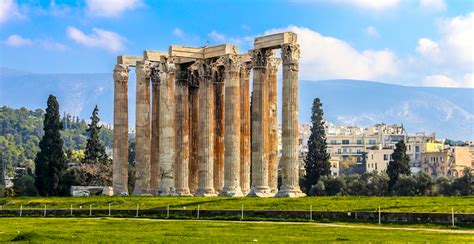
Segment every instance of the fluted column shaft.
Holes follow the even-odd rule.
[[[269,164],[268,169],[269,176],[268,177],[269,186],[272,194],[276,194],[278,190],[278,163],[279,165],[278,156],[278,119],[277,115],[278,97],[277,90],[278,92],[277,82],[277,78],[278,68],[281,62],[281,60],[274,55],[269,57],[268,56],[267,69],[268,74],[269,96],[269,126],[268,128],[269,138],[267,146],[268,146],[268,153],[269,157],[268,164]]]
[[[299,162],[298,158],[299,154],[299,149],[298,139],[299,135],[298,126],[298,113],[299,109],[298,104],[298,66],[300,51],[298,45],[292,44],[283,44],[281,49],[283,65],[283,95],[282,110],[283,114],[282,121],[282,186],[277,196],[284,197],[295,197],[304,196],[300,189],[299,182]]]
[[[239,75],[241,62],[239,55],[229,55],[224,58],[224,65],[225,73],[224,77],[225,91],[225,125],[224,150],[225,154],[224,169],[224,188],[220,195],[227,196],[243,196],[240,185],[240,136],[240,112],[240,79]]]
[[[224,140],[225,112],[225,95],[223,67],[219,67],[220,70],[213,71],[215,72],[214,86],[215,92],[214,100],[215,98],[215,112],[214,116],[215,122],[214,159],[214,187],[217,193],[221,192],[223,188],[224,184]]]
[[[247,195],[250,190],[250,156],[251,158],[250,149],[250,84],[250,77],[251,63],[245,63],[241,65],[240,74],[240,104],[241,113],[240,120],[241,118],[240,125],[241,136],[240,139],[240,163],[241,171],[240,180],[241,190],[243,195]]]
[[[159,126],[160,132],[159,143],[160,147],[159,148],[160,168],[161,178],[159,194],[161,196],[169,196],[176,195],[175,188],[175,173],[174,169],[175,167],[176,153],[175,149],[176,141],[175,112],[175,96],[174,92],[175,88],[175,66],[168,58],[162,57],[159,65],[161,85],[160,88],[160,111]]]
[[[150,165],[151,171],[150,183],[151,193],[154,195],[158,195],[161,176],[160,172],[159,153],[159,132],[160,102],[160,74],[159,70],[152,67],[151,70],[152,96],[152,119],[151,125],[152,129],[151,134],[151,161]]]
[[[137,77],[136,82],[136,121],[135,123],[136,127],[135,131],[136,135],[136,146],[135,150],[136,166],[136,180],[133,195],[151,195],[150,182],[150,166],[151,154],[150,107],[150,64],[147,60],[141,62],[137,62],[136,73]]]
[[[211,67],[208,61],[201,60],[196,63],[200,79],[199,84],[200,87],[199,106],[199,170],[198,188],[195,195],[198,196],[215,196],[214,183],[213,179],[214,175],[213,171],[214,169],[214,145],[215,133],[214,120],[215,100],[214,95],[215,95],[213,79],[211,75]]]
[[[252,142],[251,146],[252,158],[252,184],[249,196],[267,197],[270,196],[270,189],[268,185],[268,155],[265,147],[268,143],[268,100],[269,92],[267,78],[267,59],[268,55],[273,54],[273,50],[257,49],[250,52],[253,65],[253,84],[252,107],[252,136],[251,138]]]
[[[190,66],[188,69],[189,74],[188,78],[189,82],[189,121],[190,151],[189,174],[188,181],[191,194],[195,194],[197,190],[198,186],[199,158],[199,97],[199,76],[197,70],[192,70]]]
[[[182,196],[191,196],[188,185],[189,163],[189,151],[190,147],[189,142],[189,102],[188,91],[189,93],[188,85],[187,68],[183,65],[178,65],[176,72],[176,94],[175,98],[176,104],[176,163],[175,182],[177,195]]]
[[[113,77],[114,79],[114,117],[113,140],[113,187],[114,195],[128,195],[128,93],[127,95],[128,87],[128,83],[129,71],[127,65],[117,64],[114,69]]]

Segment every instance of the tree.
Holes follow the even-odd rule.
[[[108,158],[104,146],[101,142],[99,136],[102,126],[98,125],[100,119],[98,116],[98,112],[99,110],[97,104],[92,113],[91,117],[91,122],[86,130],[89,134],[89,138],[87,139],[87,143],[85,153],[85,162],[91,164],[96,164],[100,163],[105,164],[108,162]]]
[[[474,193],[474,179],[470,168],[465,168],[463,171],[463,176],[454,180],[452,184],[453,190],[454,190],[456,195],[461,195],[466,196],[470,195]]]
[[[406,153],[406,146],[403,140],[400,140],[396,145],[396,147],[392,155],[392,159],[389,163],[387,167],[387,173],[389,177],[389,191],[392,191],[400,176],[401,175],[410,175],[409,157]]]
[[[330,156],[327,152],[327,145],[325,131],[324,126],[322,104],[319,98],[315,98],[313,102],[311,119],[312,121],[311,133],[310,137],[308,141],[308,152],[307,156],[305,160],[305,166],[306,172],[304,189],[306,189],[306,193],[310,195],[310,189],[319,181],[322,176],[330,175],[330,164],[329,162]]]
[[[47,107],[43,125],[44,135],[39,144],[40,151],[37,154],[35,161],[35,185],[40,195],[45,196],[55,196],[68,195],[69,189],[67,185],[63,184],[65,172],[67,168],[65,154],[63,151],[63,141],[60,132],[62,129],[63,124],[61,122],[59,112],[59,105],[55,96],[49,95],[47,103]]]

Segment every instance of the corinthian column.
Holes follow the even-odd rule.
[[[189,175],[188,177],[189,187],[191,194],[195,194],[197,190],[198,186],[199,164],[199,79],[199,73],[197,69],[197,65],[192,65],[188,68],[189,76],[188,75],[189,82],[189,118],[190,152]]]
[[[268,170],[269,174],[268,179],[270,189],[272,194],[276,194],[278,190],[278,129],[277,106],[278,97],[277,94],[277,78],[278,68],[282,60],[273,55],[268,57],[267,68],[268,81],[269,89],[269,121],[268,119],[269,124],[268,131],[269,135],[268,148],[268,158],[269,156],[268,165],[269,163]]]
[[[214,119],[215,101],[214,96],[215,94],[213,80],[211,75],[212,69],[209,63],[203,60],[196,61],[196,63],[200,81],[199,84],[200,88],[199,107],[200,116],[199,114],[199,171],[198,188],[195,195],[198,196],[216,196],[213,183],[214,151],[214,140],[215,136]]]
[[[113,140],[113,187],[114,195],[128,195],[128,100],[127,91],[129,70],[127,66],[122,64],[117,64],[114,69],[113,77],[114,79],[114,117]]]
[[[215,113],[214,117],[215,121],[215,129],[214,152],[214,186],[216,192],[220,192],[223,190],[224,182],[224,130],[225,112],[224,79],[224,68],[222,65],[221,59],[213,72],[214,80],[215,98]]]
[[[136,150],[135,148],[136,156],[136,181],[133,194],[138,196],[143,195],[151,195],[150,182],[151,137],[150,130],[150,63],[147,61],[137,62],[136,73],[137,77],[136,82]]]
[[[159,193],[160,196],[171,196],[176,195],[175,188],[175,174],[174,169],[176,157],[175,144],[176,146],[175,109],[175,93],[174,95],[175,87],[174,85],[175,81],[175,67],[171,60],[163,56],[159,65],[161,85],[160,88],[160,103],[159,132],[160,135],[159,140],[159,149],[160,167],[161,179]]]
[[[269,92],[267,78],[267,57],[274,54],[272,50],[261,49],[251,50],[250,53],[254,69],[253,78],[252,113],[252,134],[251,138],[252,164],[252,184],[249,196],[266,197],[270,197],[270,189],[268,185],[268,157],[266,147],[268,143],[268,98]]]
[[[175,182],[177,195],[182,196],[191,196],[188,185],[189,163],[189,111],[188,69],[183,65],[178,65],[176,72],[176,122],[176,153]]]
[[[298,124],[298,113],[299,109],[298,104],[298,76],[300,51],[298,45],[292,44],[284,44],[281,51],[283,64],[283,98],[282,137],[282,186],[277,195],[279,197],[298,197],[306,195],[301,192],[299,184],[299,162],[298,158],[299,154],[298,135],[299,137]]]
[[[158,195],[160,181],[161,175],[160,177],[159,150],[159,134],[160,100],[160,73],[158,67],[152,67],[151,70],[152,97],[152,125],[151,151],[151,174],[150,183],[151,193],[154,195]]]
[[[227,55],[224,59],[224,65],[225,73],[224,77],[225,91],[225,127],[224,150],[225,154],[224,169],[224,188],[220,195],[225,196],[243,196],[240,185],[240,114],[240,79],[239,75],[241,62],[239,55]]]
[[[240,163],[241,171],[240,182],[241,188],[243,195],[247,195],[250,190],[250,86],[249,88],[250,80],[251,63],[242,63],[240,70],[240,88],[241,92],[240,97],[241,118],[240,125],[241,136],[240,143]]]

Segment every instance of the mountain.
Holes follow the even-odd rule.
[[[325,114],[325,119],[336,124],[367,126],[382,122],[403,124],[409,133],[422,132],[436,132],[438,137],[459,140],[474,140],[474,89],[464,88],[441,88],[401,86],[368,81],[352,80],[328,80],[324,81],[300,81],[299,85],[300,99],[300,122],[309,122],[312,100],[316,97],[321,97]],[[62,110],[82,118],[88,118],[95,105],[98,104],[102,121],[111,124],[113,120],[113,81],[111,73],[95,74],[38,74],[4,68],[0,68],[0,105],[7,105],[12,107],[45,108],[47,96],[52,93],[57,96]],[[135,112],[135,74],[131,71],[129,83],[129,102],[130,126],[133,126],[133,119]]]

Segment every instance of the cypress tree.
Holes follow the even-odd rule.
[[[391,159],[387,167],[387,173],[389,177],[389,191],[392,191],[400,176],[401,175],[410,175],[410,168],[409,164],[410,160],[409,156],[406,153],[406,146],[403,140],[397,143]]]
[[[92,164],[102,163],[106,163],[108,159],[104,146],[101,142],[99,136],[100,131],[102,127],[98,125],[100,119],[98,116],[98,112],[99,110],[97,104],[92,113],[91,117],[91,122],[86,130],[89,134],[89,138],[87,139],[87,143],[85,153],[85,162]]]
[[[311,121],[312,119],[311,133],[310,137],[308,141],[308,153],[304,161],[305,163],[306,176],[305,177],[305,189],[307,194],[309,195],[312,186],[316,184],[322,176],[330,175],[330,164],[329,162],[330,156],[327,152],[327,145],[325,131],[324,127],[322,103],[321,103],[319,98],[315,98],[313,102]]]
[[[49,95],[47,103],[47,107],[44,122],[44,135],[39,144],[40,149],[36,156],[35,163],[36,168],[35,173],[35,185],[40,195],[45,196],[54,196],[67,195],[69,190],[67,185],[63,184],[64,178],[63,180],[67,168],[67,164],[64,152],[63,151],[63,141],[60,132],[63,128],[63,124],[61,122],[59,112],[59,105],[55,96]]]

